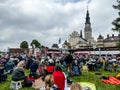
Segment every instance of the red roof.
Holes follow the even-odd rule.
[[[22,53],[27,52],[28,54],[29,50],[30,49],[26,49],[16,48],[9,48],[9,52],[12,53]]]

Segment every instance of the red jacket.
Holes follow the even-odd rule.
[[[64,72],[58,71],[54,71],[52,75],[53,75],[54,79],[54,83],[57,85],[60,90],[64,90],[65,86],[65,77],[63,73]]]

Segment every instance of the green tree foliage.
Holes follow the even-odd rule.
[[[40,42],[38,40],[34,39],[31,43],[32,48],[40,48],[41,46]]]
[[[117,5],[113,5],[113,8],[117,10],[118,10],[118,16],[112,23],[114,26],[115,27],[111,29],[114,31],[116,31],[120,33],[120,0],[117,0],[118,5],[117,3]]]
[[[41,45],[41,48],[45,48],[45,46],[43,45]]]
[[[117,10],[118,10],[118,16],[112,23],[114,26],[115,27],[111,29],[114,31],[116,31],[120,33],[120,0],[116,0],[117,2],[117,4],[112,6],[114,7],[113,8]],[[119,48],[120,50],[120,40],[117,44],[117,48]]]
[[[22,41],[20,45],[20,48],[28,48],[29,46],[28,42],[26,41]]]

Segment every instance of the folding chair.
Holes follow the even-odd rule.
[[[11,81],[10,88],[10,89],[17,90],[21,88],[22,88],[22,86],[21,81]]]
[[[95,72],[94,75],[94,79],[96,83],[97,79],[99,80],[101,77],[102,73],[100,72]]]
[[[89,70],[87,65],[83,65],[82,67],[82,71],[81,69],[83,76],[85,72],[86,73],[88,78],[89,74],[88,76]]]

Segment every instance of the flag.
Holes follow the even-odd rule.
[[[58,44],[62,43],[61,42],[61,38],[59,38]]]
[[[101,50],[102,49],[98,48],[99,52],[99,56],[101,57]]]

